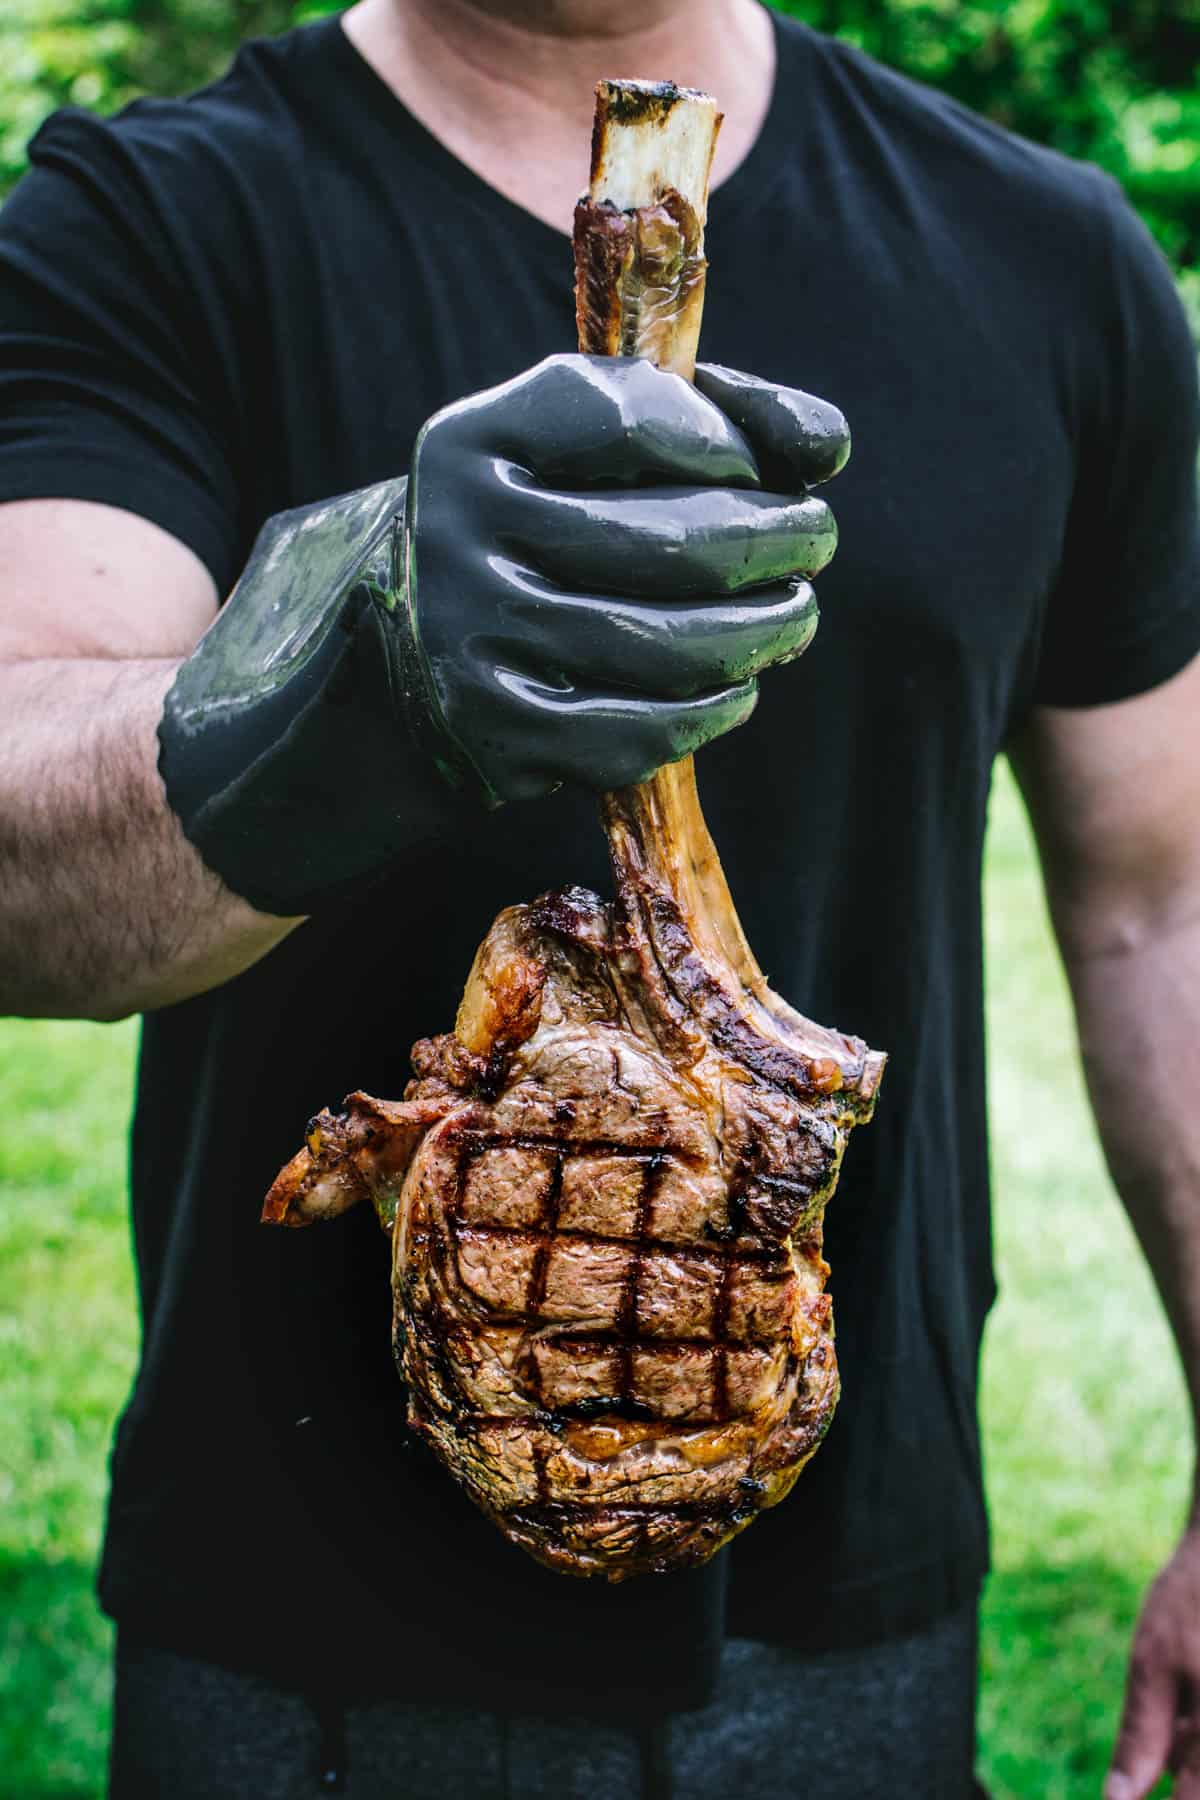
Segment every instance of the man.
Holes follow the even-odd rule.
[[[1107,181],[1006,135],[748,1],[365,0],[344,18],[244,52],[227,80],[189,103],[139,104],[112,126],[65,114],[45,127],[0,232],[0,539],[4,600],[4,985],[10,1009],[43,1015],[147,1013],[132,1157],[145,1341],[138,1382],[118,1433],[101,1596],[120,1624],[113,1793],[303,1794],[322,1772],[352,1794],[967,1794],[975,1603],[987,1553],[974,1410],[974,1357],[991,1292],[980,1009],[979,856],[991,760],[1010,748],[1033,812],[1108,1157],[1161,1288],[1195,1393],[1200,1389],[1199,1140],[1188,1080],[1199,1034],[1199,630],[1193,354],[1165,270]],[[506,516],[472,484],[452,402],[485,391],[484,476],[543,356],[571,348],[567,229],[597,75],[661,74],[717,92],[728,117],[715,165],[704,355],[844,407],[857,449],[833,490],[843,549],[821,580],[824,623],[801,663],[764,676],[758,713],[743,728],[753,668],[649,692],[636,659],[606,677],[603,742],[575,773],[602,782],[623,742],[620,709],[709,703],[699,777],[751,941],[780,992],[892,1053],[876,1122],[853,1143],[827,1233],[845,1396],[832,1434],[791,1498],[705,1571],[612,1589],[568,1583],[520,1560],[407,1442],[385,1348],[386,1255],[364,1216],[298,1235],[261,1231],[257,1202],[309,1111],[354,1086],[399,1093],[411,1040],[446,1025],[476,942],[499,905],[602,872],[590,799],[575,786],[489,814],[470,808],[472,784],[503,793],[524,727],[481,746],[466,650],[487,627],[472,613],[440,687],[417,667],[378,767],[359,761],[371,848],[355,865],[360,785],[347,779],[318,815],[293,806],[292,720],[251,723],[205,785],[171,693],[225,693],[194,649],[270,516],[403,476],[424,421],[442,480],[407,496],[438,491],[484,586],[510,553]],[[1108,1800],[1144,1795],[1170,1762],[1180,1795],[1200,1795],[1200,1744],[1188,1698],[1200,1676],[1200,1526],[1191,1525],[1145,1604]],[[781,460],[716,373],[694,402],[725,447],[699,486],[720,497]],[[322,738],[333,764],[378,719],[362,605],[344,618],[364,703]],[[412,641],[484,587],[423,577],[418,525]],[[632,437],[681,432],[669,378],[651,375],[633,409]],[[579,714],[542,736],[544,788],[568,768]],[[645,545],[645,604],[670,622],[662,546]],[[761,667],[801,647],[797,586]],[[601,479],[576,440],[563,452],[584,495]],[[586,586],[568,532],[561,586],[571,602]],[[540,679],[502,684],[527,706],[552,689]],[[247,666],[270,667],[273,644],[248,632]],[[430,770],[445,751],[461,783],[453,795]]]

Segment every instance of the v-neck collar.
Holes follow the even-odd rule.
[[[502,193],[457,157],[410,109],[359,51],[344,31],[340,14],[312,26],[323,57],[335,63],[339,78],[389,134],[402,136],[406,147],[473,206],[504,215],[528,240],[560,258],[570,236]],[[740,164],[709,194],[708,227],[718,229],[756,209],[772,186],[782,164],[785,145],[794,132],[797,97],[795,78],[804,28],[790,18],[785,29],[778,14],[768,9],[775,40],[775,70],[771,97],[760,131]]]

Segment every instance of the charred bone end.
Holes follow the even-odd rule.
[[[597,83],[589,178],[589,198],[627,212],[659,199],[667,188],[674,188],[687,199],[703,223],[713,151],[723,116],[712,96],[668,81],[602,80]]]
[[[574,232],[578,345],[587,354],[636,356],[690,379],[693,373],[703,304],[706,267],[703,238],[709,173],[721,116],[712,97],[671,83],[601,81],[597,87],[589,189],[576,208]]]

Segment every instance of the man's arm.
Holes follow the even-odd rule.
[[[1153,1273],[1176,1338],[1196,1418],[1200,1419],[1200,964],[1200,665],[1200,658],[1173,679],[1136,699],[1085,709],[1040,708],[1011,752],[1039,843],[1051,915],[1070,981],[1089,1091],[1110,1171]],[[1125,1711],[1105,1800],[1142,1800],[1168,1765],[1175,1768],[1178,1800],[1200,1800],[1200,1721],[1191,1716],[1200,1687],[1200,1488],[1180,1545],[1147,1596],[1134,1642]]]
[[[157,729],[166,689],[216,612],[218,598],[211,577],[191,551],[156,526],[127,512],[86,502],[43,500],[0,506],[0,908],[0,1013],[109,1019],[186,998],[232,977],[261,957],[299,922],[259,913],[208,870],[168,809],[157,769]]]
[[[828,402],[730,370],[699,367],[695,387],[640,360],[559,356],[434,415],[418,434],[411,473],[268,519],[220,618],[212,580],[184,544],[127,511],[70,501],[0,506],[0,700],[9,728],[0,759],[0,1010],[109,1017],[185,998],[238,974],[316,908],[338,903],[400,865],[414,846],[491,801],[537,798],[569,779],[600,789],[636,781],[740,723],[754,706],[758,675],[805,650],[816,622],[809,578],[826,564],[837,540],[830,512],[809,488],[837,473],[849,449],[844,419]],[[646,476],[675,478],[669,522],[645,487]],[[763,489],[759,459],[782,491]]]

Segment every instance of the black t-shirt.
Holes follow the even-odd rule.
[[[607,886],[592,799],[568,793],[482,819],[470,836],[424,847],[369,904],[315,919],[233,983],[146,1019],[133,1138],[133,1205],[145,1338],[137,1384],[118,1430],[101,1590],[107,1608],[171,1644],[309,1679],[546,1707],[603,1691],[610,1704],[674,1705],[702,1696],[723,1629],[816,1644],[899,1634],[971,1595],[987,1561],[975,1404],[979,1336],[992,1295],[985,1119],[979,876],[991,762],[1031,705],[1112,702],[1165,680],[1200,647],[1194,356],[1165,266],[1107,178],[1014,138],[807,28],[777,20],[777,89],[760,140],[712,201],[703,354],[833,398],[851,419],[856,453],[831,491],[843,545],[820,585],[824,621],[807,657],[767,678],[752,722],[701,754],[701,792],[750,940],[776,988],[802,1010],[891,1052],[875,1122],[854,1136],[826,1223],[844,1393],[831,1435],[790,1498],[705,1571],[607,1587],[547,1574],[506,1544],[407,1435],[389,1349],[389,1256],[367,1208],[301,1233],[259,1227],[260,1198],[312,1111],[354,1087],[398,1096],[413,1039],[448,1027],[476,945],[499,907],[572,880]],[[436,408],[574,345],[569,242],[472,175],[409,115],[329,20],[242,51],[225,79],[189,101],[137,102],[111,123],[62,112],[34,140],[30,173],[0,220],[0,497],[76,496],[143,514],[195,549],[227,592],[266,515],[403,471],[419,424]]]

